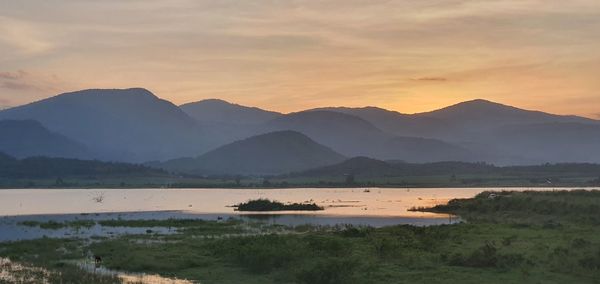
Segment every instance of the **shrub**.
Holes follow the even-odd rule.
[[[300,270],[301,271],[297,274],[297,278],[300,283],[319,284],[351,283],[356,282],[355,275],[356,269],[359,263],[351,259],[328,258],[326,259],[321,259]]]

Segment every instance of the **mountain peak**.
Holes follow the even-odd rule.
[[[183,104],[180,107],[184,112],[201,123],[230,123],[243,125],[252,124],[258,124],[263,123],[276,117],[282,114],[276,112],[264,110],[256,107],[248,107],[232,103],[219,99],[207,99],[199,101]]]
[[[73,96],[127,96],[144,97],[148,97],[157,99],[156,95],[155,95],[150,91],[144,88],[135,87],[137,88],[115,89],[86,89],[77,91],[69,92],[57,95],[56,97]]]
[[[309,169],[337,163],[345,159],[344,157],[333,150],[315,142],[304,134],[294,131],[276,131],[247,138],[220,147],[193,159],[178,159],[165,162],[159,166],[169,170],[197,174],[278,174]]]
[[[206,99],[195,102],[192,102],[184,104],[179,107],[182,107],[192,105],[204,104],[219,105],[236,105],[238,104],[231,103],[225,100],[212,98],[210,99]]]
[[[484,109],[488,110],[493,109],[504,109],[521,110],[521,109],[514,107],[495,102],[483,99],[473,99],[475,100],[464,101],[432,112],[455,109],[468,110],[479,110]]]
[[[158,98],[148,90],[141,88],[132,88],[128,89],[90,89],[60,94],[54,97],[0,112],[0,119],[33,120],[38,121],[50,131],[64,135],[82,143],[95,151],[100,159],[139,161],[171,158],[197,151],[199,147],[197,142],[193,140],[200,136],[196,122],[176,106],[169,102]]]

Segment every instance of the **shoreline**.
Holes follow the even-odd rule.
[[[378,185],[350,186],[325,186],[303,185],[284,187],[280,186],[268,187],[225,187],[215,186],[197,185],[199,186],[173,187],[148,186],[130,187],[112,187],[108,186],[102,187],[70,187],[66,186],[54,187],[0,187],[0,191],[5,190],[18,190],[22,189],[35,190],[66,190],[70,189],[79,190],[104,190],[151,189],[163,189],[167,190],[172,189],[221,189],[234,190],[241,189],[267,190],[290,189],[376,189],[404,189],[402,190],[420,189],[501,189],[505,188],[509,190],[522,188],[543,189],[555,189],[560,190],[577,188],[586,189],[595,189],[600,190],[600,185],[561,185],[553,186],[541,185],[537,186],[527,185],[519,185],[501,186],[503,185],[489,186],[482,185],[474,186],[414,186],[410,187],[389,185],[390,186]]]

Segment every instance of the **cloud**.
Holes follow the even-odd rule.
[[[39,25],[7,17],[0,16],[0,48],[2,48],[3,43],[9,46],[11,51],[17,51],[18,54],[27,55],[37,55],[45,53],[56,47],[47,37],[48,32],[46,31]]]
[[[0,69],[13,72],[0,72],[0,96],[11,105],[17,105],[67,90],[143,86],[172,101],[179,103],[214,97],[285,111],[330,105],[378,105],[409,113],[424,111],[462,100],[484,97],[546,111],[596,114],[599,101],[582,105],[556,103],[564,97],[596,96],[600,83],[594,76],[600,69],[597,51],[600,47],[600,3],[592,0],[555,1],[550,5],[540,5],[540,0],[472,0],[391,1],[387,0],[203,1],[186,0],[80,1],[75,5],[69,0],[50,1],[6,1],[0,5]],[[67,81],[68,85],[53,77],[52,72]]]
[[[55,75],[50,75],[34,73],[22,70],[16,71],[6,71],[0,72],[0,89],[4,89],[20,91],[33,91],[52,92],[60,89],[63,84],[61,80]]]

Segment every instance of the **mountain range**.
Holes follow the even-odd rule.
[[[202,175],[272,175],[305,170],[335,164],[347,159],[333,150],[317,143],[302,133],[287,130],[258,135],[222,146],[196,158],[183,158],[167,161],[163,163],[150,163],[149,165],[171,171]]]
[[[141,162],[154,159],[165,159],[177,156],[193,155],[200,151],[204,148],[202,135],[196,121],[190,117],[177,106],[169,102],[158,98],[146,89],[135,88],[122,90],[102,90],[94,89],[62,94],[54,97],[22,106],[0,111],[0,119],[25,120],[33,120],[37,121],[50,131],[61,134],[88,147],[98,159],[111,160]]]
[[[159,98],[144,88],[127,89],[94,89],[67,93],[29,104],[0,111],[0,151],[16,157],[44,156],[93,159],[109,161],[136,162],[157,161],[152,164],[168,169],[200,174],[277,174],[333,164],[346,157],[362,156],[382,160],[396,160],[413,163],[425,163],[445,161],[483,161],[500,165],[513,165],[570,162],[600,163],[600,121],[576,116],[563,116],[521,109],[484,100],[469,101],[426,113],[406,114],[374,107],[355,108],[335,107],[313,109],[287,114],[234,104],[214,99],[190,103],[179,106]]]

